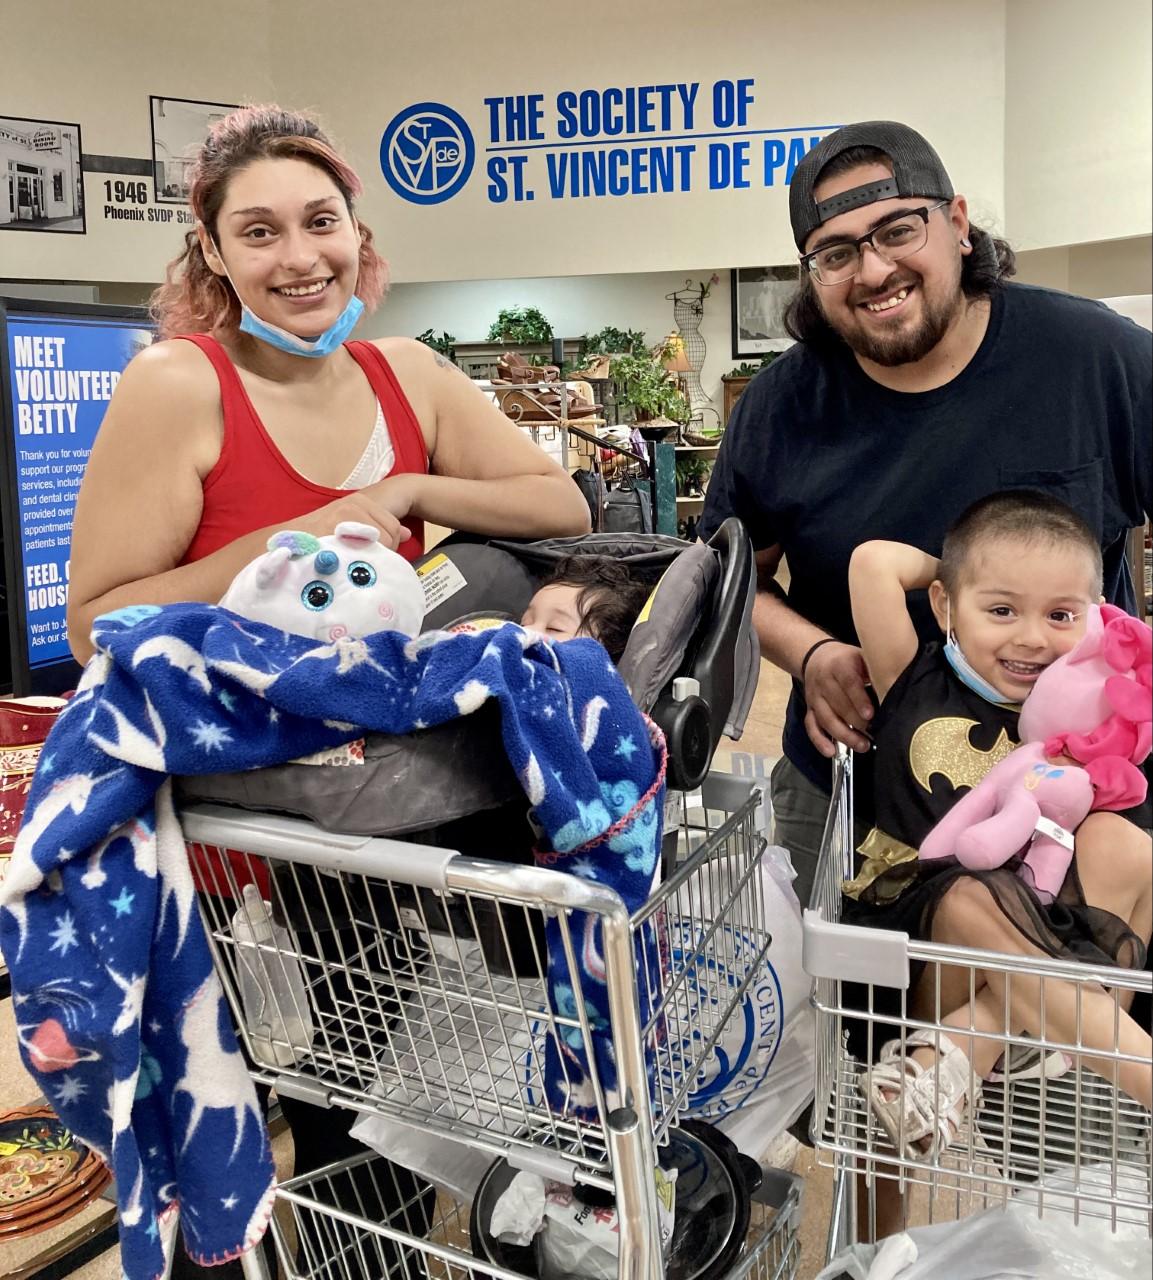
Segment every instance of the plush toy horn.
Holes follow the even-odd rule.
[[[293,555],[288,546],[280,545],[267,553],[262,559],[256,570],[255,577],[255,584],[258,590],[264,591],[277,587],[284,578]]]

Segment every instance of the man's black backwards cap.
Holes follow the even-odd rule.
[[[923,137],[909,126],[894,121],[870,121],[847,125],[825,138],[803,158],[795,171],[790,186],[790,217],[796,245],[803,252],[809,234],[837,214],[883,199],[895,197],[921,197],[952,200],[954,193],[949,177],[937,153]],[[892,177],[850,189],[821,202],[814,201],[813,190],[824,168],[837,156],[850,149],[863,146],[880,150],[890,157],[893,170]]]

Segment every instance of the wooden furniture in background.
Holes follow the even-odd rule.
[[[732,409],[736,402],[747,386],[751,379],[747,376],[723,376],[722,380],[723,388],[723,415],[722,419],[723,425],[727,426]]]

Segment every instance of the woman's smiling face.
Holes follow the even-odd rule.
[[[314,337],[333,325],[356,290],[359,271],[360,232],[339,189],[323,168],[300,159],[280,158],[257,160],[231,178],[217,220],[217,249],[240,301],[263,320],[304,338]]]

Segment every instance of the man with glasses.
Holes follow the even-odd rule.
[[[1008,244],[969,224],[967,207],[930,144],[909,126],[880,120],[847,126],[824,139],[798,166],[790,187],[790,216],[801,265],[801,281],[785,322],[797,344],[756,376],[736,405],[709,486],[700,532],[705,539],[732,513],[745,521],[758,552],[759,587],[754,616],[763,655],[794,676],[779,762],[771,783],[776,839],[792,852],[801,902],[808,901],[829,797],[829,760],[838,741],[867,753],[873,708],[851,618],[846,572],[853,547],[871,537],[903,541],[938,554],[946,527],[971,501],[1006,487],[1042,489],[1068,502],[1102,537],[1107,599],[1133,610],[1135,599],[1125,554],[1127,533],[1147,518],[1153,477],[1149,424],[1153,411],[1153,338],[1096,302],[1009,282],[1015,258]],[[791,573],[787,596],[773,577],[783,555]],[[872,780],[858,776],[858,801],[868,805]],[[925,607],[919,625],[925,640],[936,633]]]

